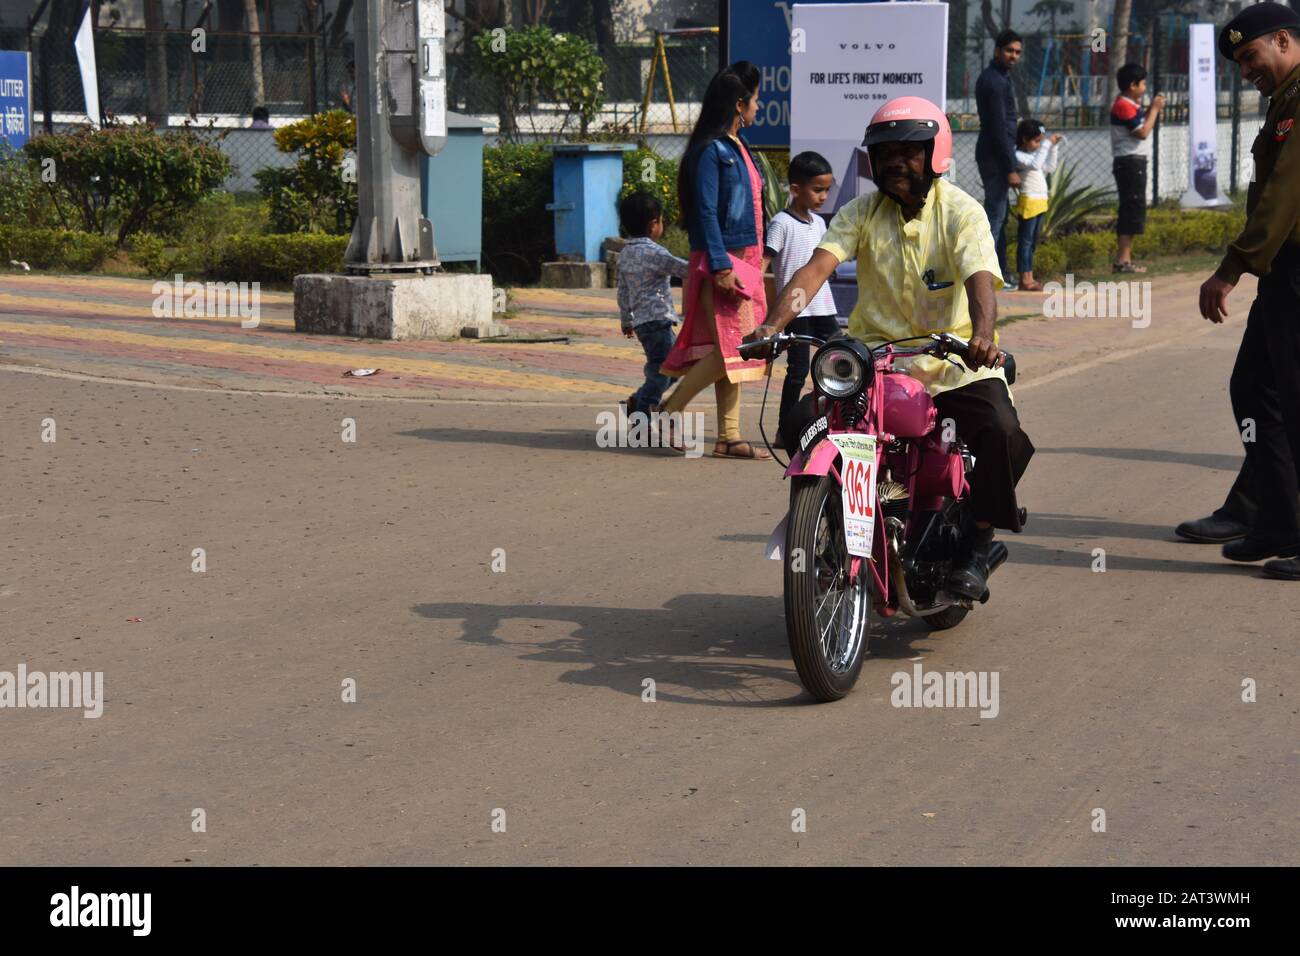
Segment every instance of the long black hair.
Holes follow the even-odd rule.
[[[719,71],[711,80],[704,95],[700,114],[693,128],[679,166],[677,187],[679,204],[684,222],[688,220],[693,211],[692,192],[691,188],[699,151],[713,141],[729,134],[734,120],[736,102],[749,99],[758,89],[759,73],[756,67],[746,61],[739,61]]]
[[[761,77],[759,68],[751,62],[746,60],[740,60],[731,64],[726,68],[738,75],[751,94],[759,89]]]

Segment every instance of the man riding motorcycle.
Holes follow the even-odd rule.
[[[906,96],[891,100],[874,114],[863,138],[876,191],[856,197],[838,211],[809,263],[797,271],[750,340],[770,337],[793,320],[841,262],[856,258],[859,298],[849,320],[848,334],[872,347],[907,337],[948,331],[970,341],[965,368],[925,355],[911,361],[907,371],[928,386],[942,422],[948,418],[975,458],[971,484],[971,517],[977,530],[968,537],[969,551],[956,559],[946,587],[964,597],[977,601],[986,590],[994,527],[1019,532],[1022,523],[1015,488],[1035,449],[1020,425],[1002,367],[997,343],[995,290],[1003,284],[987,216],[980,202],[941,177],[952,164],[952,132],[944,112],[924,98]],[[808,395],[781,430],[783,444],[792,447],[804,423],[813,417],[813,395]]]

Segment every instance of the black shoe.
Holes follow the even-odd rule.
[[[635,393],[624,400],[629,418],[639,410],[639,405],[636,398],[636,394]]]
[[[993,536],[993,528],[973,530],[969,541],[969,551],[965,558],[958,562],[951,571],[946,583],[946,589],[959,596],[972,600],[980,600],[987,590],[987,583],[990,572],[989,565],[990,552]]]
[[[1234,561],[1253,562],[1276,557],[1288,558],[1300,555],[1300,540],[1293,537],[1284,538],[1256,533],[1252,533],[1241,539],[1224,545],[1221,551],[1224,557]]]
[[[1279,579],[1300,581],[1300,560],[1293,559],[1276,559],[1267,561],[1262,570],[1266,576]]]
[[[1180,523],[1174,531],[1178,536],[1192,542],[1201,543],[1226,543],[1244,538],[1250,531],[1249,526],[1230,518],[1216,515]]]

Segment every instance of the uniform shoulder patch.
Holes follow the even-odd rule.
[[[1282,142],[1288,137],[1292,130],[1294,123],[1294,119],[1288,118],[1277,123],[1274,134],[1274,140],[1278,142]]]

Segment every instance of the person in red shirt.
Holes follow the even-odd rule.
[[[1130,62],[1119,69],[1117,76],[1120,92],[1111,109],[1110,126],[1112,137],[1113,169],[1119,201],[1117,224],[1117,255],[1113,268],[1116,273],[1146,272],[1145,268],[1134,264],[1130,258],[1134,236],[1144,232],[1147,200],[1147,169],[1151,153],[1150,134],[1164,105],[1164,95],[1157,94],[1148,110],[1144,109],[1141,102],[1147,87],[1145,68]]]

